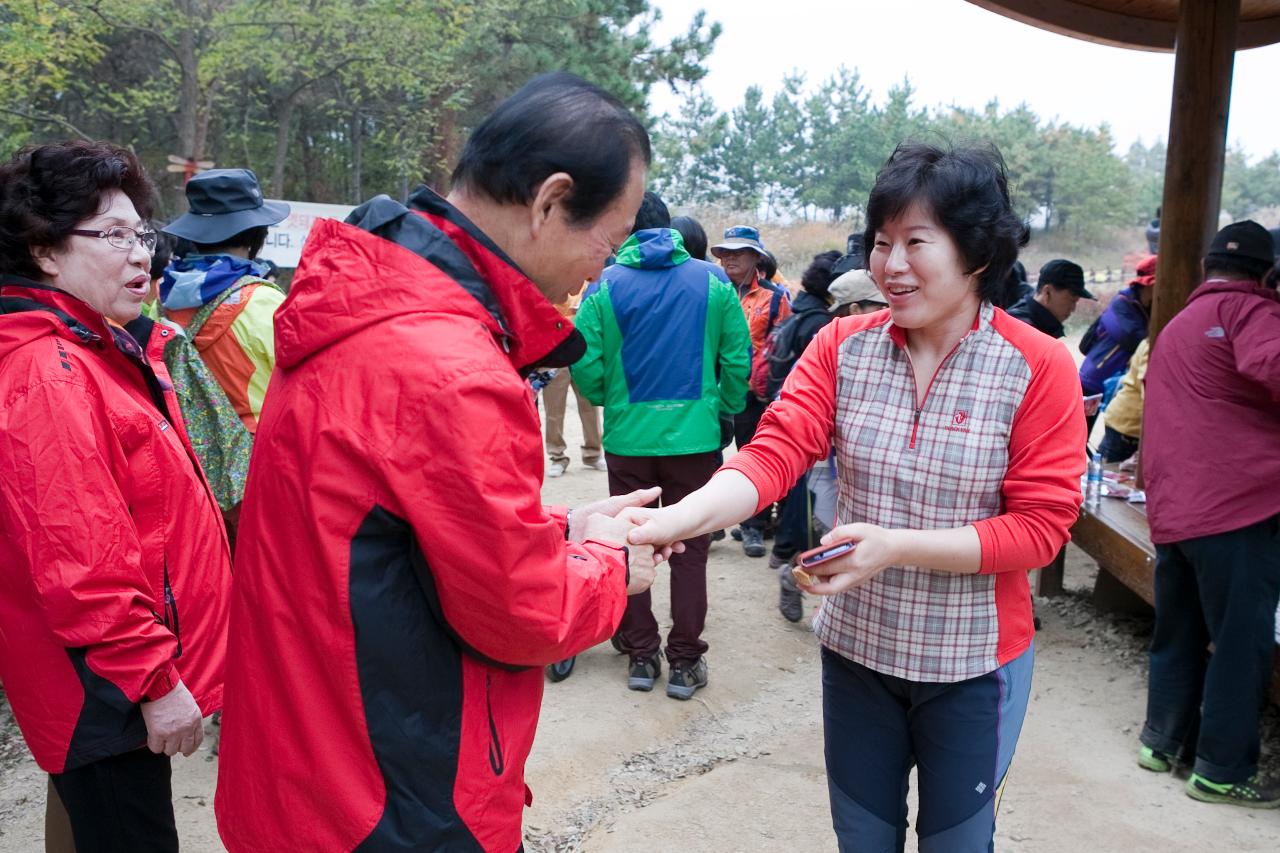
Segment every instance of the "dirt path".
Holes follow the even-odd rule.
[[[658,851],[834,851],[826,803],[817,645],[807,623],[815,602],[808,602],[805,623],[790,626],[776,612],[776,584],[764,561],[745,558],[736,542],[726,540],[713,546],[709,568],[710,686],[689,703],[625,690],[625,662],[606,644],[581,655],[569,680],[547,686],[539,732],[527,776],[536,800],[524,819],[529,852],[654,853]],[[1272,852],[1280,848],[1280,811],[1263,813],[1197,804],[1183,795],[1176,780],[1141,771],[1132,760],[1144,713],[1146,621],[1096,613],[1084,595],[1096,569],[1081,552],[1071,549],[1066,580],[1075,594],[1038,605],[1045,626],[1039,635],[1033,698],[1001,810],[997,847],[1002,851],[1045,853],[1231,850]],[[45,776],[34,768],[5,708],[0,709],[0,853],[31,853],[42,849]],[[175,761],[175,800],[186,853],[220,852],[211,808],[217,762],[205,753]],[[606,475],[580,468],[577,458],[567,474],[545,488],[547,502],[575,504],[606,494]],[[1266,762],[1276,770],[1280,730],[1272,710]],[[667,584],[661,578],[655,589],[655,607],[665,613]]]

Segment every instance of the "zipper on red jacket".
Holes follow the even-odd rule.
[[[963,342],[972,332],[972,330],[965,334],[939,364],[926,387],[923,399],[919,395],[916,384],[914,370],[909,351],[904,344],[902,348],[909,365],[913,390],[913,398],[916,404],[914,410],[913,427],[909,444],[909,449],[915,449],[918,431],[923,408],[933,383],[949,359],[956,353]]]
[[[503,755],[499,734],[493,712],[491,698],[491,674],[486,672],[485,681],[485,693],[490,739],[488,757],[491,768],[495,775],[502,776],[505,770],[505,759]]]

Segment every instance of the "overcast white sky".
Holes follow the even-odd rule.
[[[958,0],[652,0],[663,13],[659,38],[685,28],[699,7],[724,26],[702,85],[724,111],[738,105],[747,86],[757,83],[770,98],[787,72],[799,68],[810,86],[822,82],[841,64],[858,69],[875,102],[882,102],[890,86],[908,76],[915,87],[917,106],[954,105],[979,108],[995,96],[1006,109],[1024,101],[1041,116],[1090,127],[1110,123],[1121,154],[1139,137],[1146,143],[1167,137],[1174,62],[1173,55],[1102,46],[1025,25]],[[1242,144],[1252,159],[1280,149],[1280,44],[1236,53],[1228,139]],[[677,109],[681,98],[664,87],[652,90],[651,106],[655,114]]]

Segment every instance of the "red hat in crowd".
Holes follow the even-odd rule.
[[[1149,255],[1137,264],[1136,271],[1136,277],[1128,283],[1130,286],[1135,285],[1145,286],[1149,287],[1154,285],[1156,281],[1157,255]]]

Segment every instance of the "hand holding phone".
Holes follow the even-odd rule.
[[[837,558],[852,551],[856,546],[856,541],[852,539],[843,539],[800,553],[796,559],[796,564],[802,568],[807,569]]]
[[[792,574],[796,581],[806,586],[810,586],[821,579],[807,571],[818,565],[828,562],[852,551],[856,546],[856,542],[851,539],[844,539],[809,550],[797,555],[792,570]]]

